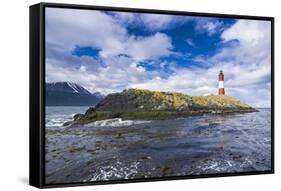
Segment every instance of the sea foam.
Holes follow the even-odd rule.
[[[152,121],[136,120],[123,120],[120,118],[111,118],[113,119],[108,119],[104,120],[96,121],[86,125],[86,126],[91,127],[89,126],[100,127],[106,127],[104,126],[113,127],[118,127],[129,126],[137,124],[149,123]]]

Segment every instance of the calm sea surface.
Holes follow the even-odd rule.
[[[84,113],[88,107],[46,107],[46,183],[86,182],[93,181],[123,179],[130,179],[152,177],[174,176],[195,175],[234,172],[262,171],[271,169],[271,109],[259,109],[259,112],[241,114],[215,115],[205,115],[174,119],[150,121],[135,121],[116,119],[105,120],[74,128],[62,128],[63,123],[72,119],[74,113]]]

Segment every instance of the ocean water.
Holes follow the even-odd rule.
[[[48,106],[50,107],[46,107],[46,128],[61,127],[62,127],[65,122],[70,121],[72,120],[74,115],[78,113],[85,113],[85,111],[90,107],[80,106],[73,107],[71,106]]]
[[[271,169],[271,109],[261,109],[257,112],[240,114],[216,115],[209,114],[184,118],[148,121],[113,119],[105,120],[74,128],[63,128],[62,124],[66,121],[71,120],[74,113],[84,113],[87,108],[83,107],[47,107],[46,120],[46,183],[59,183],[80,182],[101,181],[121,179],[129,179],[172,176],[198,175],[207,174],[237,172],[262,171]]]

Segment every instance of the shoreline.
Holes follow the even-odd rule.
[[[74,120],[72,121],[68,121],[63,124],[64,127],[74,127],[87,124],[98,121],[117,118],[121,118],[123,120],[157,120],[174,119],[184,117],[198,116],[206,114],[219,115],[226,115],[235,113],[239,113],[260,112],[256,109],[252,108],[246,108],[240,109],[242,108],[238,109],[218,110],[211,109],[207,110],[189,111],[159,111],[137,112],[102,112],[98,111],[92,112],[87,112],[84,114],[77,114],[73,116]]]

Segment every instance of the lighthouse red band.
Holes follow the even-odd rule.
[[[222,69],[219,73],[218,78],[219,83],[219,87],[218,94],[221,95],[225,95],[224,82],[224,75]]]

